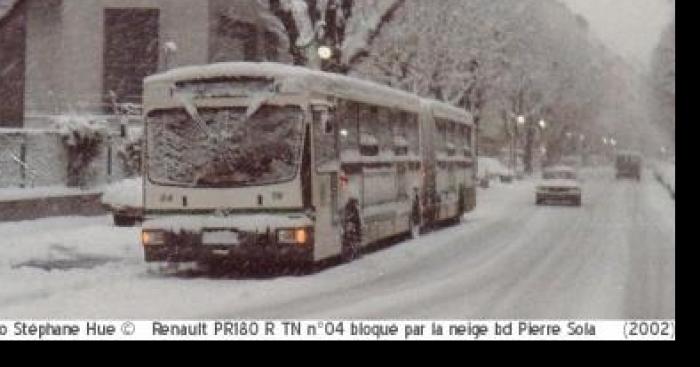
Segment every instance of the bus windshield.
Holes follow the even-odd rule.
[[[577,178],[575,173],[570,171],[545,171],[543,174],[543,179],[548,180],[565,179],[574,180]]]
[[[245,107],[201,108],[198,111],[205,126],[198,125],[184,109],[159,110],[150,113],[147,119],[148,157],[147,162],[148,177],[152,182],[166,185],[219,188],[273,184],[293,180],[298,170],[302,139],[302,110],[298,107],[264,105],[251,116],[247,116]]]

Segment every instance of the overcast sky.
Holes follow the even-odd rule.
[[[668,0],[562,0],[576,12],[587,18],[593,31],[612,49],[634,63],[647,68],[650,63],[652,50],[656,47],[661,33],[673,17],[673,3]]]

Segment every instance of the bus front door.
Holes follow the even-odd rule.
[[[320,260],[338,255],[341,250],[340,221],[340,209],[342,205],[339,201],[341,181],[339,148],[338,143],[338,133],[333,108],[325,106],[313,106],[312,113],[314,144],[314,167],[313,194],[315,213],[315,259]]]

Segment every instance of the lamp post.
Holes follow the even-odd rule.
[[[547,151],[544,145],[544,132],[548,126],[547,122],[541,118],[538,124],[539,128],[540,153],[539,160],[540,166],[542,166],[542,161],[545,157]],[[533,144],[531,143],[529,148],[530,150],[529,154],[532,160],[532,154]],[[532,172],[532,164],[531,162],[529,168],[531,174]]]
[[[164,66],[165,70],[169,70],[171,66],[171,63],[174,61],[178,48],[177,44],[173,41],[169,41],[165,43],[163,47],[164,51]]]
[[[586,136],[584,134],[580,134],[579,137],[580,144],[579,145],[579,152],[581,161],[583,161],[584,157],[584,144],[586,140]]]

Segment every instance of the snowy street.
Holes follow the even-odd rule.
[[[583,172],[583,207],[534,205],[535,180],[516,181],[513,185],[494,183],[489,189],[479,190],[477,210],[465,216],[461,225],[449,227],[365,255],[353,263],[335,266],[307,276],[227,277],[155,275],[147,272],[138,240],[139,228],[114,228],[110,217],[54,218],[22,222],[0,223],[0,314],[4,318],[72,319],[79,318],[137,319],[259,318],[454,319],[570,318],[587,319],[675,318],[675,205],[665,188],[646,171],[641,182],[615,180],[612,168]]]

